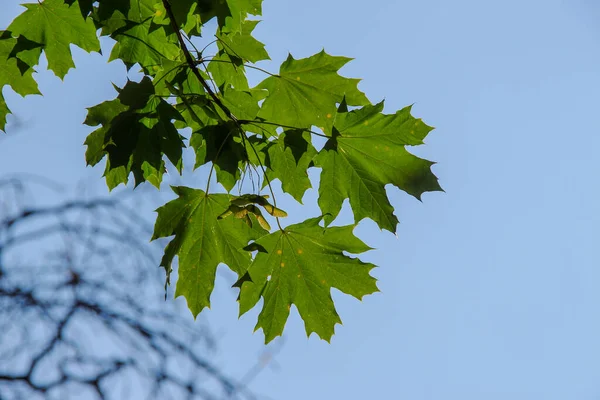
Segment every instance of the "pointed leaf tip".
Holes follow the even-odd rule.
[[[377,291],[376,280],[368,273],[375,266],[347,256],[343,252],[360,253],[371,249],[352,234],[353,226],[325,228],[319,226],[321,216],[294,225],[260,238],[255,241],[265,248],[267,252],[258,252],[248,270],[253,279],[253,283],[245,282],[241,285],[240,298],[240,314],[244,313],[256,305],[260,298],[264,297],[264,304],[255,329],[262,329],[267,343],[282,333],[292,305],[296,307],[304,321],[307,336],[314,332],[321,338],[328,341],[334,333],[334,326],[341,322],[333,303],[330,291],[334,288],[358,298]]]

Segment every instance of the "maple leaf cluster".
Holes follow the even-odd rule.
[[[48,68],[62,79],[74,65],[69,47],[73,44],[89,52],[100,51],[99,35],[115,41],[108,60],[121,60],[128,69],[138,66],[144,77],[138,82],[128,81],[114,99],[89,108],[85,124],[96,128],[85,141],[88,165],[104,162],[106,184],[112,189],[134,177],[135,186],[147,181],[159,188],[168,162],[181,174],[183,153],[189,148],[196,153],[195,167],[211,165],[206,190],[174,186],[176,198],[158,209],[153,239],[171,237],[161,263],[167,273],[167,283],[177,256],[178,279],[174,296],[184,296],[194,317],[210,304],[217,266],[223,263],[238,275],[240,315],[264,300],[256,327],[264,331],[266,343],[282,333],[292,306],[296,307],[305,324],[307,334],[314,332],[329,341],[339,320],[331,295],[332,287],[359,299],[378,290],[370,271],[375,266],[348,255],[362,253],[371,249],[352,233],[357,222],[368,217],[382,229],[395,232],[398,222],[384,186],[390,184],[419,199],[423,192],[441,190],[431,170],[432,162],[414,156],[405,147],[420,145],[432,128],[411,115],[410,106],[391,114],[383,114],[384,102],[373,104],[358,87],[359,79],[346,78],[337,72],[351,59],[322,52],[299,60],[289,55],[275,74],[256,65],[270,59],[263,43],[251,36],[261,13],[261,0],[46,0],[31,4],[0,34],[0,87],[8,85],[23,96],[40,93],[32,74],[43,51],[48,61]],[[300,202],[311,185],[308,172],[312,168],[321,168],[318,204],[323,215],[287,227],[279,220],[287,215],[277,205],[271,182],[279,179],[282,190]],[[235,196],[230,193],[251,170],[260,182],[256,191]],[[350,226],[330,226],[348,198],[356,222]],[[266,78],[256,86],[250,86],[245,72],[250,68],[266,72]],[[3,131],[9,110],[0,92],[0,127]],[[325,139],[325,145],[317,150],[313,141],[317,135]],[[209,188],[213,171],[222,189]],[[180,133],[186,128],[193,132],[187,138]],[[275,218],[276,230],[266,220]],[[206,25],[215,18],[216,25]]]

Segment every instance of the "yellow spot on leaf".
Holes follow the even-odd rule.
[[[326,116],[327,118],[331,118],[332,116],[329,112]]]
[[[162,11],[161,10],[157,10],[155,13],[156,16],[160,16],[162,15]]]
[[[414,134],[414,130],[411,130],[410,133],[413,134]]]
[[[369,123],[369,121],[365,121],[364,124],[364,125],[368,125]]]
[[[297,278],[301,278],[301,274],[299,274],[298,273]]]
[[[278,251],[277,249],[277,254],[280,255],[282,254],[282,250],[280,248]]]
[[[299,76],[295,79],[298,81],[300,81],[300,77]]]
[[[281,268],[282,267],[285,267],[285,263],[281,262],[283,263],[280,263]]]
[[[303,252],[303,250],[302,249],[298,249],[297,252],[298,254],[302,254]]]
[[[289,312],[291,309],[291,305],[288,305],[287,308]]]
[[[325,284],[326,282],[327,281],[323,280],[322,279],[321,284]]]

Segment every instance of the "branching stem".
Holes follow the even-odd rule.
[[[256,126],[264,130],[259,124],[259,123],[263,124],[276,126],[291,129],[299,130],[311,133],[312,134],[325,138],[330,139],[331,137],[311,130],[311,129],[307,128],[303,128],[285,125],[278,123],[266,121],[259,121],[243,120],[239,120],[240,125],[241,124],[247,124]]]
[[[243,64],[244,67],[257,70],[274,77],[279,77],[279,75],[275,74],[272,73],[262,68],[247,64]],[[205,61],[218,62],[222,63],[233,64],[233,62],[225,60],[221,60],[213,58],[216,56],[212,56],[214,57],[204,57],[203,60]]]
[[[230,119],[237,121],[236,117],[231,112],[223,103],[202,76],[196,66],[196,64],[187,47],[184,39],[173,13],[169,0],[161,0],[169,17],[171,25],[177,36],[180,47],[182,50],[187,63],[190,68],[201,84],[215,103],[221,108]]]
[[[236,125],[241,135],[242,141],[246,142],[245,132],[240,121],[233,114],[223,103],[202,76],[197,68],[197,64],[192,57],[186,45],[185,41],[172,11],[169,0],[161,0],[169,17],[171,25],[177,36],[178,41],[186,59],[188,65],[201,84],[212,99]],[[273,200],[273,205],[277,208],[276,200],[273,189],[265,168],[253,144],[248,142],[252,150],[256,156],[272,196]],[[216,158],[218,158],[225,143],[231,135],[232,131],[230,131],[218,150],[210,170],[206,187],[206,192],[208,193],[210,182],[215,165]],[[279,229],[284,231],[277,216],[276,219]],[[256,68],[270,75],[272,74],[257,67]]]

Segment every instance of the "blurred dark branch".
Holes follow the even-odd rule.
[[[30,219],[36,217],[41,217],[49,215],[54,215],[59,216],[65,212],[79,209],[80,210],[88,210],[105,207],[113,207],[119,202],[107,199],[96,199],[88,201],[75,201],[62,204],[56,206],[32,209],[24,209],[17,215],[12,216],[1,222],[3,229],[8,229],[17,223],[26,223]]]
[[[157,267],[161,252],[160,245],[148,244],[152,230],[148,223],[133,210],[139,207],[127,204],[128,196],[70,201],[56,205],[35,207],[23,206],[22,199],[16,196],[0,212],[0,399],[76,398],[120,399],[119,389],[133,388],[134,398],[221,399],[258,399],[245,388],[258,370],[256,366],[242,382],[234,381],[208,360],[215,343],[207,328],[192,320],[188,311],[179,309],[175,301],[161,302],[160,271]],[[24,185],[11,179],[0,181],[0,189],[24,193]]]

